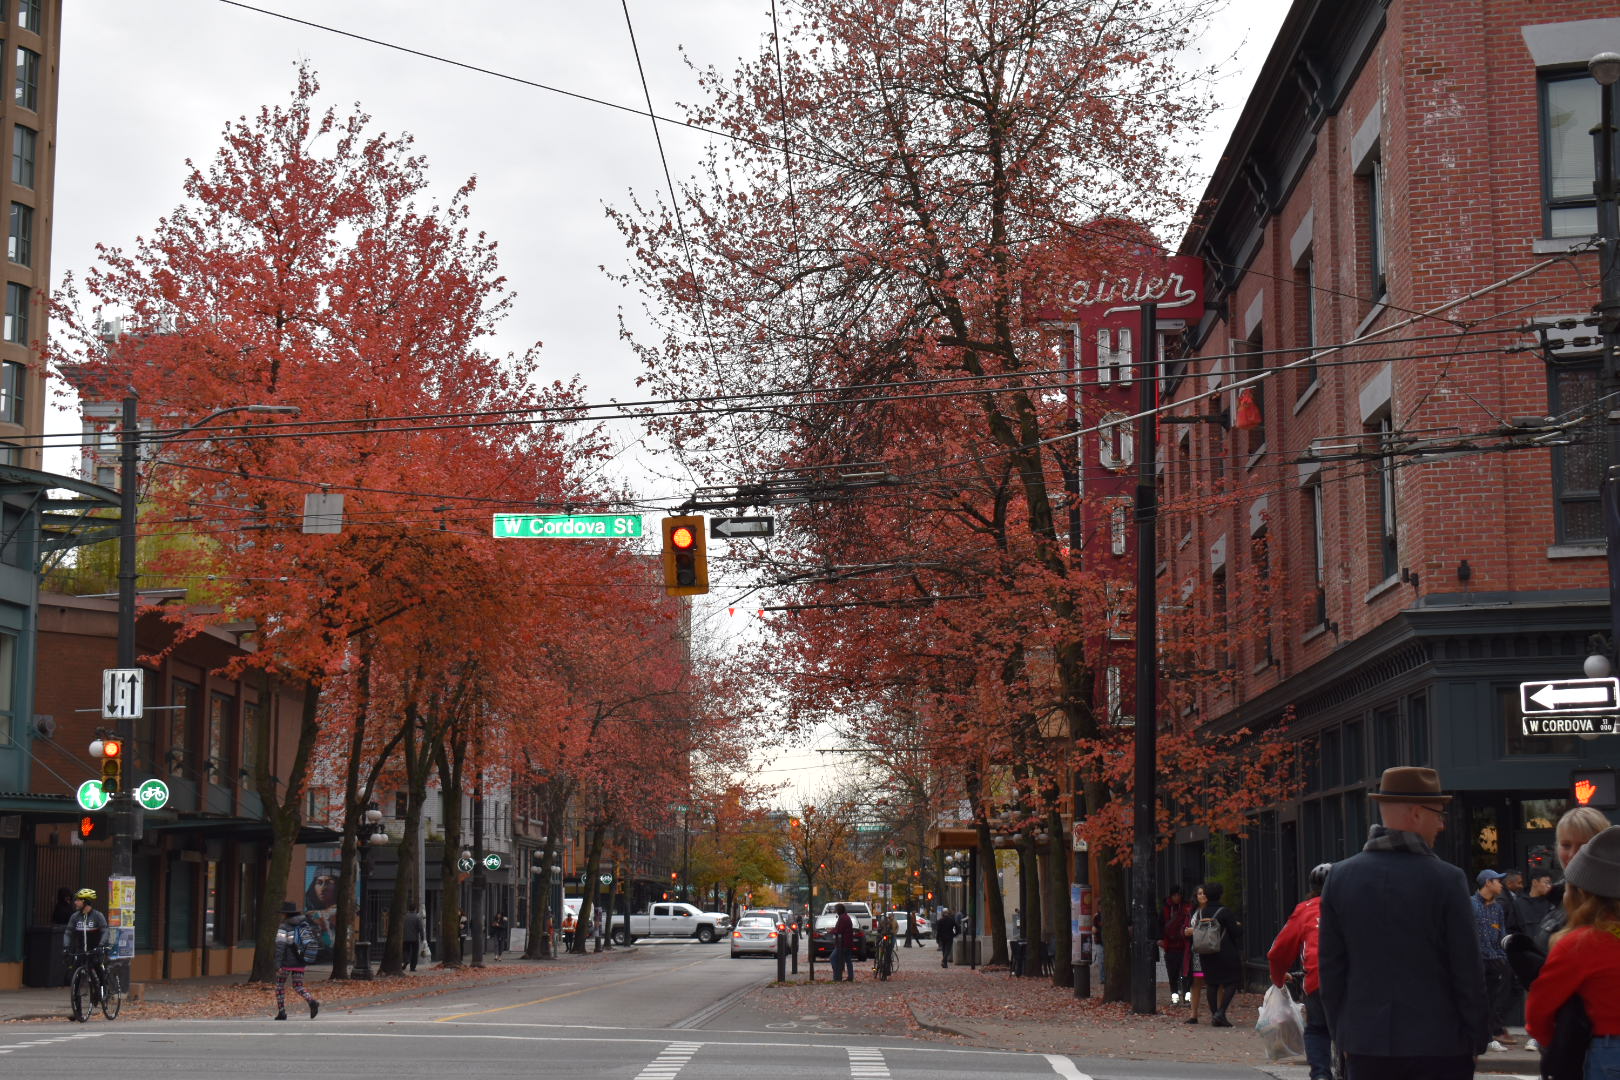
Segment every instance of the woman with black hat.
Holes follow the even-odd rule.
[[[1579,997],[1589,1015],[1593,1035],[1585,1064],[1584,1080],[1620,1080],[1620,827],[1610,827],[1582,846],[1565,868],[1564,906],[1569,916],[1568,929],[1557,936],[1544,965],[1530,988],[1526,1006],[1526,1023],[1531,1035],[1545,1046],[1553,1044],[1558,1010],[1572,997]]]
[[[283,920],[277,931],[276,946],[278,967],[275,995],[278,1012],[275,1019],[285,1021],[287,1017],[285,1010],[285,989],[290,977],[294,989],[307,1003],[311,1020],[316,1017],[320,1004],[304,986],[304,974],[307,963],[306,956],[312,956],[316,942],[313,930],[304,913],[295,902],[287,901],[280,907]]]

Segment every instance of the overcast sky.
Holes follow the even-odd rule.
[[[187,157],[206,165],[228,120],[289,99],[298,62],[309,60],[319,75],[326,104],[362,104],[379,130],[411,132],[429,163],[432,189],[444,195],[475,174],[474,222],[500,243],[502,268],[518,298],[496,350],[521,354],[532,342],[544,342],[541,375],[548,380],[582,376],[592,400],[635,398],[636,361],[619,337],[618,312],[637,305],[598,268],[622,269],[628,252],[601,207],[623,203],[630,188],[650,194],[665,187],[649,119],[211,0],[69,0],[64,6],[52,267],[55,280],[93,264],[95,244],[128,245],[179,202]],[[253,6],[639,109],[644,105],[622,6],[608,0],[253,0]],[[694,95],[682,49],[697,63],[728,69],[737,57],[756,54],[770,27],[770,0],[630,0],[629,7],[655,110],[669,116]],[[1202,49],[1210,60],[1237,55],[1219,89],[1225,108],[1215,131],[1199,149],[1207,163],[1215,161],[1287,9],[1286,0],[1239,0],[1214,23]],[[620,459],[644,496],[666,499],[691,493],[633,444]],[[676,178],[689,175],[704,146],[704,136],[665,124],[662,137]],[[814,754],[776,765],[785,780],[803,779]],[[725,597],[714,597],[699,614],[730,621]],[[59,414],[46,422],[48,432],[77,430],[77,417]],[[71,456],[47,461],[52,471],[72,471]],[[625,426],[619,438],[632,444],[641,434]]]

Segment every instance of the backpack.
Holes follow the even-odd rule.
[[[1218,915],[1225,908],[1217,908],[1215,915],[1207,917],[1194,917],[1191,941],[1193,952],[1200,955],[1208,955],[1220,952],[1224,939],[1224,928],[1218,920]]]
[[[283,966],[291,967],[314,962],[318,958],[319,942],[306,921],[290,927],[284,926],[277,930],[277,944]]]

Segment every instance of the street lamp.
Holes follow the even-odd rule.
[[[137,399],[131,394],[122,400],[120,443],[120,502],[117,643],[117,666],[127,670],[136,667],[136,625],[138,465],[142,436],[137,419]],[[131,818],[133,804],[128,793],[120,791],[108,808],[113,830],[112,876],[133,877],[133,829]],[[189,425],[153,438],[151,442],[162,442],[196,430],[222,416],[238,412],[298,414],[298,406],[256,405],[235,406],[218,410]],[[126,715],[118,721],[117,735],[125,744],[135,745],[134,717]]]
[[[372,849],[388,842],[390,837],[382,823],[383,814],[375,801],[369,803],[363,815],[358,837],[360,848],[361,869],[360,884],[360,927],[363,938],[355,943],[355,963],[350,976],[354,979],[364,981],[373,979],[369,955],[375,928],[373,919],[369,918],[369,889],[371,881]]]

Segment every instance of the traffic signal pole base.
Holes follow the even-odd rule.
[[[1077,999],[1088,999],[1091,995],[1091,961],[1080,961],[1072,965],[1074,994]]]
[[[366,981],[372,981],[374,976],[370,960],[370,951],[373,943],[366,941],[357,941],[354,946],[355,958],[350,974],[351,980]]]

